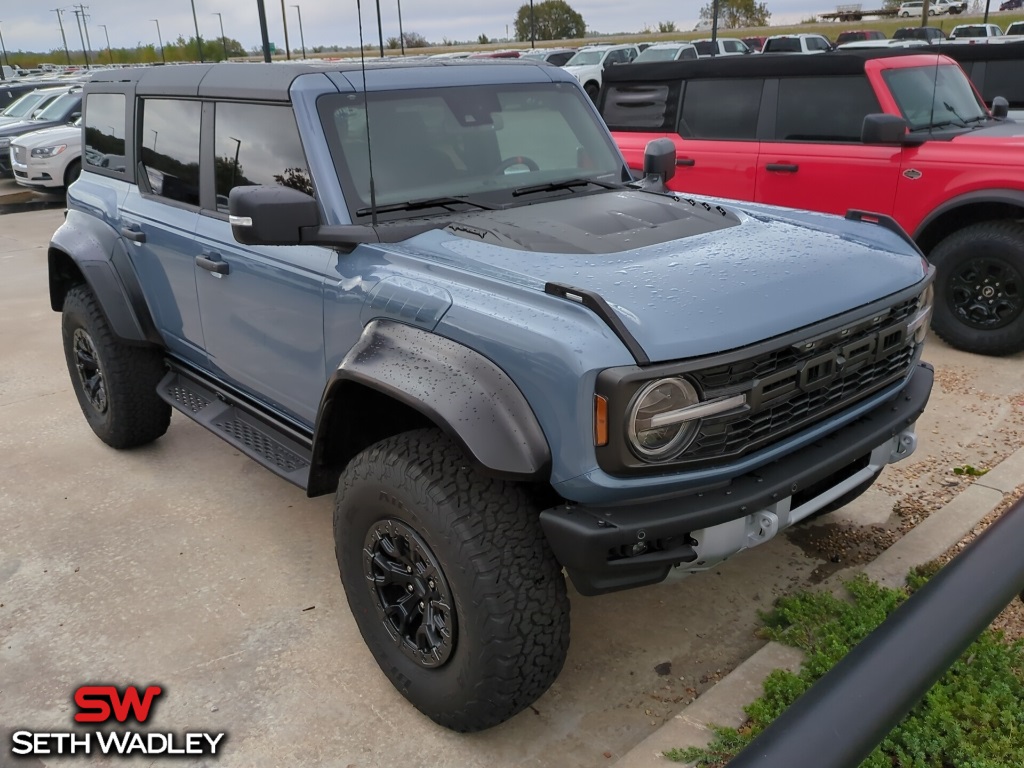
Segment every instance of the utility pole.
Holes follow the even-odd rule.
[[[87,70],[89,67],[89,62],[88,53],[86,49],[86,45],[82,30],[81,16],[83,12],[74,7],[73,12],[76,16],[76,22],[77,22],[81,40],[84,58],[84,65]]]
[[[199,31],[194,0],[191,0],[191,5],[194,22],[195,32],[199,57],[201,63],[205,61],[203,56],[202,45],[202,40]]]
[[[265,63],[270,63],[271,59],[269,37],[268,32],[267,19],[264,0],[256,0],[257,5],[264,59]]]
[[[71,59],[62,22],[62,14],[64,9],[56,8],[58,9],[52,9],[57,15],[64,48],[69,66],[71,63]]]
[[[106,40],[109,60],[112,65],[114,63],[110,46],[109,36],[107,28],[107,25],[102,24],[98,25],[104,29]]]
[[[227,61],[228,57],[228,53],[226,43],[226,38],[224,34],[222,15],[220,12],[214,12],[210,15],[218,15],[220,23],[221,38],[224,54],[224,60]]]
[[[295,7],[297,9],[299,26],[300,32],[300,37],[302,53],[302,58],[306,60],[306,52],[304,44],[304,38],[302,21],[301,14],[301,7],[296,4],[291,7]]]
[[[3,39],[2,35],[2,31],[0,31],[0,53],[2,53],[3,58],[3,62],[10,68],[10,63]],[[2,67],[0,67],[0,75],[2,75],[3,71]]]
[[[717,53],[718,23],[719,21],[719,0],[713,0],[713,6],[712,10],[713,16],[712,22],[711,45],[711,57],[715,57]]]
[[[91,42],[89,36],[87,25],[87,19],[88,17],[85,11],[89,8],[79,3],[78,7],[81,11],[81,22],[85,32],[85,42],[88,50],[91,51]]]
[[[398,8],[398,20],[399,24],[401,52],[403,56],[405,55],[404,38],[404,34],[402,25],[401,4],[401,0],[398,0],[397,4]]]
[[[291,60],[286,17],[285,6],[285,0],[281,0],[281,9],[284,32],[286,55],[286,60]]]
[[[531,48],[535,48],[535,26],[534,5],[533,0],[530,0],[530,30]]]
[[[384,50],[384,46],[382,30],[382,22],[380,8],[380,0],[376,0],[377,22],[378,27],[379,43],[380,57],[383,59],[385,55]]]
[[[158,41],[160,46],[160,50],[162,63],[166,64],[165,54],[159,23],[158,19],[151,19],[156,25],[158,36]]]

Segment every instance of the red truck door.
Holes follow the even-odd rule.
[[[852,208],[892,215],[903,150],[900,146],[863,145],[859,140],[864,116],[883,111],[867,79],[864,75],[783,77],[776,81],[777,89],[765,89],[766,110],[775,106],[773,139],[761,142],[756,171],[756,200],[763,203],[840,214]]]

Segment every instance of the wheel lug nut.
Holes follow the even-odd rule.
[[[430,589],[434,589],[435,587],[435,582],[431,579],[429,580],[428,581],[428,585]]]
[[[411,573],[413,569],[412,570],[412,566],[407,565],[406,567],[406,571],[407,573]]]
[[[411,593],[414,591],[414,588],[412,584],[407,584],[407,591]]]
[[[419,603],[419,607],[422,611],[423,610],[425,609],[425,605],[423,601],[420,601]]]

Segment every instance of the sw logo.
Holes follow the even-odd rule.
[[[51,732],[35,732],[28,729],[13,732],[11,754],[18,756],[31,755],[139,755],[175,757],[184,755],[216,757],[225,739],[226,733],[190,732],[181,733],[123,730]],[[124,725],[130,721],[140,724],[145,723],[153,712],[156,699],[164,693],[162,686],[152,685],[141,690],[135,686],[127,686],[122,689],[110,684],[81,686],[74,693],[73,700],[78,710],[74,716],[75,723]]]

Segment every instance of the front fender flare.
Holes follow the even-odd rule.
[[[961,194],[947,200],[931,211],[920,223],[913,234],[914,241],[918,241],[932,223],[945,214],[962,206],[983,203],[1012,205],[1024,208],[1024,191],[1005,188],[978,190]]]
[[[330,410],[347,406],[339,400],[348,382],[371,388],[421,413],[460,445],[469,461],[489,475],[514,480],[545,480],[550,474],[551,455],[548,443],[529,403],[510,377],[490,360],[471,349],[439,335],[412,326],[379,318],[366,325],[360,338],[330,378],[319,409],[313,443],[312,468],[323,466]],[[315,482],[311,475],[310,491]]]

